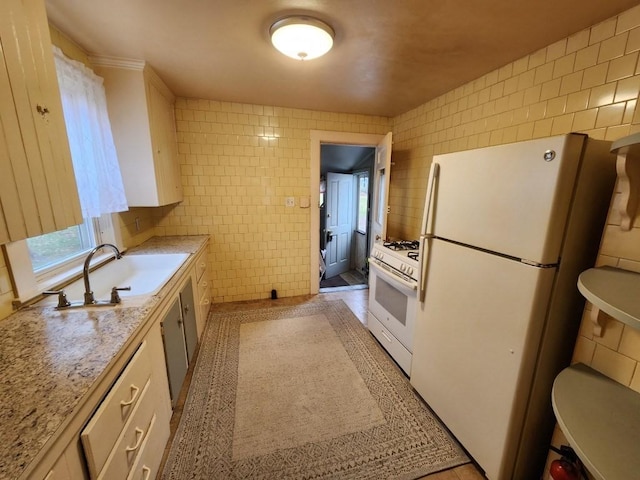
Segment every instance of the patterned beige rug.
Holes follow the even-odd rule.
[[[468,458],[412,390],[405,377],[342,301],[335,301],[211,315],[204,334],[187,401],[161,479],[413,479],[468,462]]]

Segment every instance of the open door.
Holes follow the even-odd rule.
[[[376,153],[374,170],[373,195],[373,199],[371,207],[371,225],[369,241],[369,251],[372,248],[374,243],[386,240],[389,186],[391,160],[392,140],[392,133],[388,132],[383,139],[376,147]]]

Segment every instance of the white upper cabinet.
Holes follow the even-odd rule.
[[[130,207],[145,207],[166,205],[182,201],[182,190],[177,152],[177,144],[174,111],[175,96],[147,63],[102,57],[91,57],[96,73],[104,79],[110,121],[128,203]]]
[[[82,217],[64,121],[44,3],[42,0],[1,0],[0,5],[0,103],[0,244],[48,233],[82,223]]]

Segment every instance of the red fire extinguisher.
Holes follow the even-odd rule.
[[[557,453],[561,455],[561,458],[552,461],[550,467],[549,472],[553,480],[581,480],[582,466],[579,461],[576,454],[570,446],[562,445],[559,449],[552,446],[550,448]]]

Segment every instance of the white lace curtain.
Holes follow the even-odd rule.
[[[59,84],[65,121],[83,217],[98,217],[103,214],[128,210],[124,189],[108,117],[105,92],[102,79],[81,63],[67,58],[58,47],[54,47],[54,54],[57,76]]]

